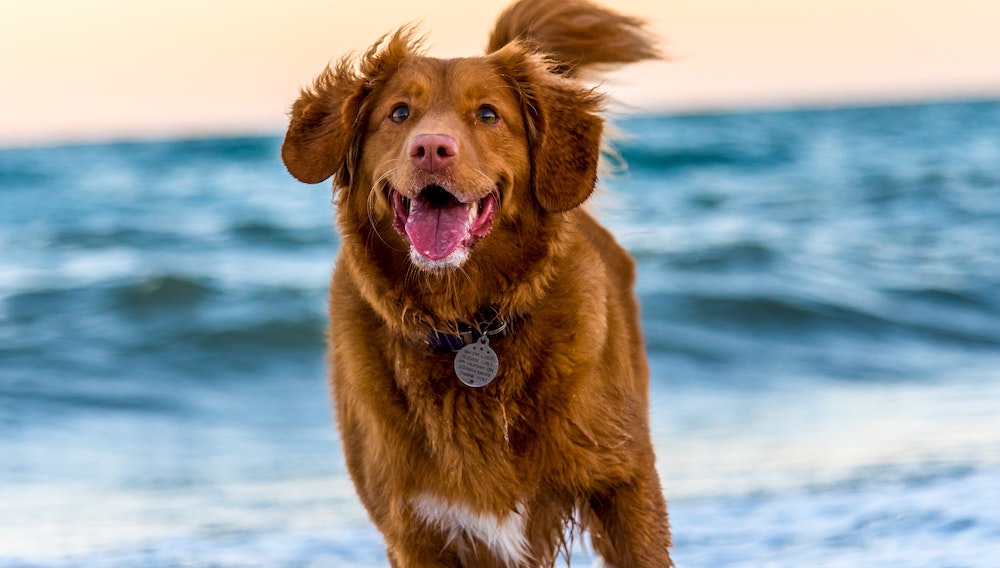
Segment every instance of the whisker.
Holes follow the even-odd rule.
[[[457,271],[461,273],[465,278],[468,282],[469,285],[473,285],[474,281],[472,277],[469,273],[467,269],[467,263],[463,263],[463,264],[459,266]]]
[[[394,247],[381,235],[375,215],[375,200],[380,189],[392,174],[396,172],[396,167],[389,167],[374,180],[367,197],[367,203],[366,205],[369,222],[373,228],[375,233],[383,244],[390,248]],[[387,160],[383,166],[396,162],[396,160]]]
[[[494,189],[496,184],[491,177],[481,170],[477,169],[472,173],[484,179],[485,181],[484,187],[489,188],[490,190]]]
[[[501,200],[498,198],[500,197],[498,193],[497,184],[492,177],[487,174],[481,170],[477,169],[474,172],[474,173],[485,180],[484,187],[488,187],[490,192],[497,193],[497,208],[496,213],[499,214],[499,208],[501,204]]]

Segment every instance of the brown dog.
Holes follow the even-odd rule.
[[[386,540],[389,561],[396,567],[463,566],[553,566],[577,530],[589,530],[595,552],[614,567],[670,567],[668,522],[648,429],[648,372],[633,292],[634,264],[612,236],[579,207],[594,190],[602,133],[602,97],[578,80],[582,71],[656,57],[641,22],[578,0],[521,0],[499,18],[484,57],[444,60],[423,56],[409,27],[384,38],[355,61],[346,58],[319,76],[294,105],[281,156],[293,177],[310,184],[334,178],[341,249],[331,284],[330,336],[333,394],[348,467],[360,498]]]

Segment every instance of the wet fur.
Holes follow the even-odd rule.
[[[349,57],[324,71],[294,104],[281,156],[290,172],[302,182],[318,183],[333,177],[341,247],[330,289],[330,358],[335,409],[348,467],[359,496],[386,541],[389,560],[394,567],[551,566],[565,548],[568,528],[589,531],[594,549],[613,567],[670,567],[668,522],[648,429],[648,373],[633,286],[634,261],[581,206],[595,188],[602,133],[602,97],[579,79],[597,68],[648,59],[656,54],[641,22],[579,0],[525,0],[509,8],[497,22],[485,56],[445,61],[424,55],[411,27],[389,34],[357,58]],[[424,127],[454,135],[463,149],[459,160],[445,175],[477,199],[494,184],[502,197],[491,233],[473,245],[461,266],[442,270],[414,265],[406,240],[393,229],[393,211],[383,186],[391,182],[409,192],[422,174],[411,169],[399,150],[417,130]],[[431,330],[454,330],[459,322],[471,322],[484,305],[493,307],[514,327],[491,344],[500,359],[499,376],[480,390],[461,385],[453,371],[454,354],[433,351],[425,340]],[[502,120],[494,125],[478,123],[468,113],[485,100],[495,107]],[[416,116],[400,125],[386,120],[398,100],[410,101]]]

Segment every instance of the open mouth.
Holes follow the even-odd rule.
[[[456,252],[466,250],[476,241],[484,237],[490,232],[499,197],[494,191],[478,201],[469,203],[463,202],[439,185],[429,185],[413,198],[406,198],[393,188],[388,189],[394,213],[394,228],[408,240],[414,252],[431,262],[445,260]]]

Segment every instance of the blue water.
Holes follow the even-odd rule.
[[[630,137],[616,143],[629,168],[609,180],[592,207],[636,257],[652,380],[652,426],[675,535],[675,557],[681,567],[993,567],[1000,561],[1000,101],[748,114],[631,117],[618,124]],[[381,540],[364,515],[345,472],[330,410],[322,355],[326,283],[337,246],[329,188],[301,186],[286,174],[277,156],[280,136],[0,150],[0,567],[228,566],[349,567],[385,566]],[[583,548],[574,554],[574,567],[591,562]]]

